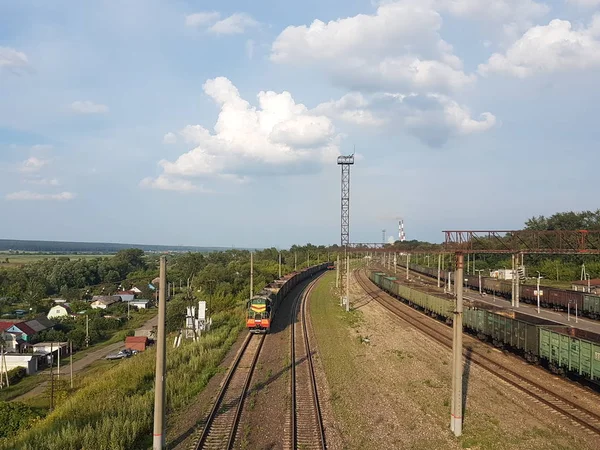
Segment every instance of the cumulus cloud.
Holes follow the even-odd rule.
[[[504,53],[495,53],[491,56],[486,64],[479,65],[478,72],[484,76],[493,73],[501,73],[521,78],[525,78],[538,73],[586,69],[600,66],[600,15],[595,15],[589,27],[575,27],[568,21],[556,19],[544,26],[536,26],[530,29]]]
[[[18,192],[10,193],[5,196],[5,200],[18,201],[66,201],[71,200],[75,198],[75,194],[68,192],[63,192],[55,194],[49,194],[39,193],[28,191],[20,191]]]
[[[247,28],[252,28],[257,26],[260,24],[249,15],[245,13],[235,13],[228,17],[217,22],[209,28],[209,31],[216,34],[241,34],[245,32]]]
[[[0,70],[6,70],[15,73],[19,73],[29,67],[29,61],[27,57],[24,53],[18,51],[12,48],[0,46]]]
[[[373,15],[361,14],[352,17],[323,22],[317,19],[309,26],[288,26],[274,41],[271,51],[271,61],[299,66],[309,66],[317,68],[328,74],[337,82],[352,89],[425,91],[458,89],[475,81],[475,76],[464,73],[462,62],[453,52],[452,46],[443,40],[439,33],[443,19],[431,3],[412,0],[381,4]]]
[[[140,186],[145,188],[174,191],[183,192],[189,192],[201,190],[188,180],[172,179],[163,175],[161,175],[155,179],[149,177],[144,179],[140,182]]]
[[[173,161],[162,160],[159,164],[163,170],[164,180],[144,180],[145,185],[151,184],[160,189],[162,184],[168,186],[166,179],[170,182],[197,177],[216,177],[242,180],[261,175],[305,172],[317,170],[322,162],[331,162],[339,153],[337,145],[339,138],[329,118],[313,113],[305,106],[296,103],[289,92],[278,93],[261,91],[258,95],[258,107],[253,106],[241,97],[238,90],[228,78],[219,77],[207,80],[203,87],[204,91],[221,109],[213,132],[200,125],[188,125],[178,132],[183,141],[195,147]]]
[[[438,0],[433,3],[442,11],[446,11],[452,15],[457,17],[506,24],[513,24],[519,27],[526,25],[530,26],[532,20],[545,16],[551,10],[547,4],[530,0]]]
[[[97,104],[93,102],[89,101],[74,101],[70,106],[72,111],[78,114],[102,114],[110,112],[108,106],[101,104]]]
[[[32,173],[40,171],[41,169],[49,164],[49,161],[45,159],[39,158],[32,156],[26,160],[21,164],[20,171],[24,173]]]
[[[186,16],[185,21],[186,26],[191,27],[197,27],[202,26],[216,22],[220,17],[220,13],[213,11],[209,12],[203,12],[190,14]]]
[[[55,178],[34,178],[32,179],[28,179],[27,182],[33,184],[47,186],[59,186],[60,184],[59,180]]]
[[[444,144],[449,138],[468,135],[486,131],[494,127],[497,123],[496,117],[488,112],[481,113],[479,118],[473,118],[468,108],[442,94],[421,94],[415,93],[406,95],[385,93],[373,95],[366,97],[359,93],[353,92],[336,101],[323,103],[316,107],[315,111],[337,118],[352,124],[361,126],[385,128],[390,131],[404,131],[415,136],[429,146],[438,147]]]
[[[177,141],[177,137],[174,133],[170,132],[169,132],[165,134],[163,138],[163,143],[166,144],[175,144]]]
[[[239,12],[220,20],[220,14],[217,12],[203,12],[187,15],[185,21],[187,27],[204,28],[211,33],[219,35],[238,34],[243,34],[247,29],[259,26],[259,22],[254,19],[253,17],[246,13]]]

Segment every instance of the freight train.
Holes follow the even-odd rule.
[[[600,380],[600,335],[580,329],[569,327],[547,320],[519,313],[481,305],[481,306],[466,306],[463,312],[463,324],[466,330],[476,335],[480,339],[491,342],[498,347],[507,347],[520,354],[529,362],[546,364],[553,372],[574,374],[584,379],[598,384]],[[393,277],[389,277],[385,273],[372,271],[369,276],[372,282],[391,295],[432,316],[451,323],[453,316],[453,300],[427,294],[402,285]]]
[[[552,308],[556,310],[567,311],[569,307],[574,310],[576,306],[580,314],[595,319],[600,319],[600,296],[590,294],[571,290],[566,290],[544,286],[540,288],[541,293],[540,298],[540,305],[545,308]],[[489,277],[481,277],[481,283],[482,291],[490,294],[510,298],[512,294],[512,280],[501,280]],[[526,303],[537,304],[536,286],[532,285],[520,285],[520,300]],[[430,277],[437,278],[437,268],[424,267],[419,265],[411,264],[409,269],[415,272]],[[464,275],[465,285],[475,290],[479,289],[479,275]],[[441,280],[447,283],[448,271],[441,269],[440,274]]]
[[[266,333],[270,330],[272,321],[281,302],[290,291],[302,281],[328,268],[333,263],[324,263],[288,274],[277,280],[269,284],[255,296],[247,302],[246,315],[246,326],[251,333]]]

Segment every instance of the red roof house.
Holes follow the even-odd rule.
[[[141,351],[145,351],[148,345],[148,338],[145,336],[127,336],[125,340],[125,346],[127,349]]]

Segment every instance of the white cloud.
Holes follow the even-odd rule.
[[[566,0],[566,3],[574,4],[579,6],[588,7],[588,8],[600,6],[600,0]]]
[[[530,20],[542,17],[550,11],[550,7],[546,4],[530,0],[438,0],[434,2],[440,10],[444,10],[457,17],[503,23],[514,23],[521,24],[528,23]]]
[[[4,69],[16,73],[18,73],[29,67],[29,61],[27,57],[24,53],[18,51],[12,48],[0,46],[0,70]]]
[[[28,183],[39,185],[50,186],[59,186],[60,184],[59,180],[55,178],[39,178],[35,179],[36,178],[27,180]]]
[[[536,26],[530,29],[507,50],[505,54],[496,53],[491,56],[486,64],[481,64],[478,69],[479,73],[485,76],[490,73],[502,73],[522,78],[531,76],[537,73],[586,69],[600,66],[600,15],[596,15],[592,21],[589,27],[578,27],[574,29],[569,21],[555,19],[545,26]]]
[[[193,185],[189,180],[172,179],[164,175],[161,175],[155,179],[149,177],[144,179],[140,182],[140,186],[144,188],[173,191],[184,192],[189,192],[201,190],[197,186]]]
[[[320,104],[314,111],[329,115],[352,124],[362,126],[384,128],[391,132],[404,131],[415,136],[429,146],[438,147],[444,144],[449,138],[468,135],[489,130],[495,126],[497,121],[494,115],[488,112],[484,112],[476,119],[472,117],[469,109],[446,96],[438,94],[378,94],[366,97],[359,93],[353,92],[336,101],[332,101]]]
[[[66,201],[71,200],[75,198],[75,194],[68,192],[63,192],[56,194],[46,194],[38,193],[27,191],[20,191],[18,192],[10,193],[5,196],[5,200],[20,201]]]
[[[475,76],[464,74],[462,62],[453,52],[452,46],[440,38],[439,31],[443,22],[440,14],[429,4],[412,0],[381,4],[374,15],[360,14],[352,17],[335,20],[325,23],[317,19],[309,26],[289,26],[278,36],[272,46],[271,58],[274,62],[300,66],[311,66],[322,70],[331,76],[335,81],[352,89],[389,90],[443,90],[458,89],[475,81]]]
[[[166,144],[175,144],[177,141],[177,137],[174,133],[170,132],[169,132],[165,134],[163,138],[163,143]]]
[[[339,154],[337,144],[339,139],[330,120],[322,115],[314,114],[301,104],[296,104],[289,92],[259,92],[258,97],[259,108],[254,107],[241,97],[238,90],[227,78],[220,77],[207,80],[203,87],[204,91],[222,109],[212,132],[200,125],[188,125],[178,133],[185,142],[192,144],[194,148],[173,161],[160,160],[160,165],[170,182],[191,177],[218,177],[224,179],[247,180],[249,176],[269,174],[295,173],[318,170],[321,163],[330,162]],[[160,177],[155,180],[145,180],[143,184],[159,183]]]
[[[43,159],[32,156],[26,160],[21,164],[20,171],[26,173],[32,173],[40,171],[44,167],[49,164],[48,160]]]
[[[90,101],[74,101],[70,106],[71,110],[76,113],[81,114],[103,114],[109,112],[108,106],[101,104],[97,104]]]
[[[203,12],[190,14],[186,16],[185,21],[186,26],[191,27],[197,27],[213,23],[217,21],[220,17],[220,13],[213,11],[211,12]]]
[[[217,34],[240,34],[244,33],[246,29],[258,26],[260,24],[249,15],[245,13],[235,13],[230,16],[213,24],[209,29],[210,32]]]
[[[31,147],[31,150],[34,152],[40,152],[40,153],[49,151],[53,149],[54,148],[52,145],[46,144],[36,144]]]

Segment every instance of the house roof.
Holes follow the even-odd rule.
[[[44,331],[47,328],[35,319],[34,320],[30,320],[26,322],[20,324],[19,328],[22,329],[23,324],[36,332]],[[25,333],[28,334],[30,333]]]
[[[136,292],[132,290],[129,290],[125,291],[121,291],[116,293],[115,295],[135,295],[136,293]]]
[[[149,303],[149,300],[142,299],[140,300],[133,300],[129,303],[134,304],[145,304]]]
[[[69,304],[65,303],[66,304],[62,304],[54,305],[51,309],[51,310],[56,308],[59,307],[66,310],[67,313],[71,314],[72,312]]]
[[[0,331],[4,331],[6,330],[15,324],[17,322],[9,321],[0,321]]]
[[[146,344],[148,341],[148,337],[144,336],[127,336],[125,340],[126,343],[142,343]]]
[[[19,322],[17,323],[13,323],[12,325],[23,333],[29,336],[36,334],[38,330],[36,330],[32,327],[31,327],[25,322]]]
[[[92,302],[98,302],[106,305],[121,301],[121,298],[118,296],[95,296],[92,298]]]
[[[588,280],[579,280],[578,281],[574,281],[573,280],[572,285],[579,285],[588,286]],[[591,286],[596,286],[600,285],[600,278],[593,278],[595,279],[590,279],[589,282]]]

